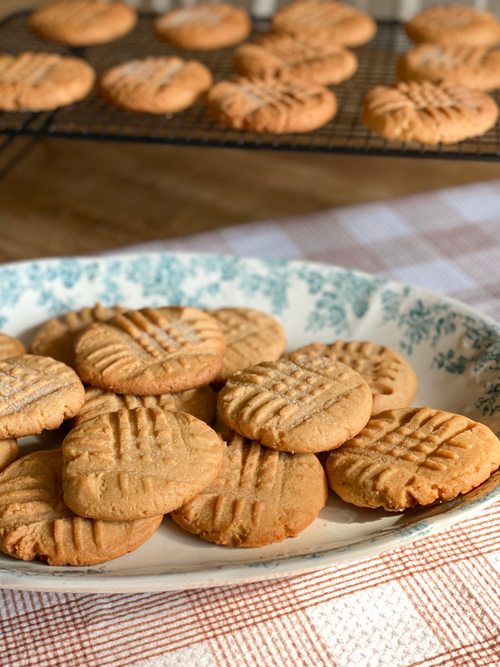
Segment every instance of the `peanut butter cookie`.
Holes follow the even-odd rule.
[[[500,22],[494,13],[481,11],[471,6],[465,6],[454,4],[430,7],[421,12],[411,19],[405,26],[408,37],[416,42],[427,42],[450,45],[461,45],[483,47],[493,46],[500,41]]]
[[[26,353],[26,349],[21,341],[6,334],[0,333],[0,360],[8,358],[14,356],[18,356]]]
[[[19,458],[20,450],[16,439],[5,439],[0,441],[0,472],[4,470],[6,467]]]

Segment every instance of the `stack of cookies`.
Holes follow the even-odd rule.
[[[407,36],[417,43],[416,47],[403,55],[398,64],[399,83],[392,87],[379,86],[368,93],[363,104],[363,121],[368,128],[387,138],[431,144],[452,143],[485,133],[495,125],[499,111],[495,100],[484,92],[500,87],[500,50],[495,48],[500,40],[500,22],[494,14],[471,7],[452,5],[432,7],[421,12],[406,24]]]
[[[488,428],[465,417],[427,408],[409,408],[417,387],[416,375],[407,361],[391,348],[368,342],[313,343],[283,356],[286,340],[282,326],[269,315],[244,307],[203,311],[188,307],[126,309],[118,305],[106,308],[98,305],[51,320],[38,329],[28,355],[19,341],[0,334],[0,472],[0,551],[25,561],[38,557],[53,565],[90,565],[116,558],[139,547],[155,532],[167,512],[180,527],[218,545],[257,547],[298,535],[312,523],[328,499],[328,484],[343,500],[361,506],[399,510],[456,496],[482,483],[500,464],[500,442]],[[65,419],[72,422],[60,449],[43,449],[20,457],[17,438],[59,428]],[[329,451],[325,470],[316,454]],[[223,426],[217,431],[212,428],[217,410]]]

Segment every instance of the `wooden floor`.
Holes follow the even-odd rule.
[[[0,261],[90,252],[153,239],[177,236],[241,222],[305,213],[333,206],[364,202],[482,180],[500,178],[500,166],[495,164],[386,158],[310,155],[257,151],[187,147],[154,146],[63,140],[46,140],[38,143],[14,169],[2,177],[2,167],[10,156],[5,154],[0,161]],[[0,16],[27,4],[20,0],[1,0]]]

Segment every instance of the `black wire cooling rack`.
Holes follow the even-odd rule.
[[[399,22],[380,22],[377,34],[371,43],[356,50],[359,61],[359,70],[351,80],[333,88],[337,96],[339,109],[335,118],[325,126],[312,132],[297,134],[265,134],[227,129],[210,119],[201,100],[189,109],[182,112],[160,116],[122,111],[111,107],[94,92],[81,102],[52,112],[34,113],[0,113],[0,133],[7,137],[26,136],[41,138],[48,137],[225,147],[351,154],[493,160],[500,160],[500,138],[498,125],[484,136],[452,145],[431,146],[385,140],[367,130],[360,122],[360,105],[365,93],[375,85],[389,85],[395,82],[395,67],[400,54],[410,46]],[[201,60],[211,70],[216,81],[234,76],[231,61],[232,48],[211,52],[181,52],[158,40],[153,33],[153,15],[141,15],[136,30],[113,43],[85,48],[72,49],[39,39],[27,29],[27,12],[12,14],[0,24],[0,50],[14,54],[24,51],[47,51],[77,55],[86,59],[100,75],[108,68],[132,58],[141,58],[150,55],[180,55]],[[255,34],[264,33],[268,28],[267,21],[255,22]]]

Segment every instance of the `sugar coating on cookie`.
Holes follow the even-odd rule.
[[[50,110],[73,103],[82,99],[89,93],[94,83],[95,75],[93,68],[85,61],[79,58],[55,54],[25,52],[15,56],[0,53],[0,110],[7,111],[39,111]]]
[[[265,361],[273,361],[279,359],[286,346],[286,339],[283,327],[271,316],[264,312],[248,308],[222,308],[214,310],[209,309],[206,311],[219,325],[225,337],[226,345],[223,368],[213,382],[214,386],[223,386],[228,378],[235,372]]]
[[[366,381],[355,371],[344,364],[321,357],[304,356],[297,356],[293,361],[284,359],[274,362],[265,362],[234,374],[219,393],[218,404],[219,415],[226,425],[241,435],[260,442],[269,447],[288,452],[311,453],[334,449],[358,433],[365,425],[370,417],[372,406],[372,394]]]
[[[209,485],[217,476],[223,457],[223,444],[218,434],[203,422],[185,413],[165,411],[157,408],[135,408],[102,415],[79,424],[66,437],[63,444],[63,473],[65,502],[73,511],[81,516],[110,521],[132,520],[169,513],[191,499]]]
[[[307,132],[321,127],[333,118],[337,110],[336,96],[325,87],[312,84],[285,82],[278,80],[260,81],[241,78],[234,81],[220,81],[207,94],[207,109],[214,119],[232,128],[276,133],[295,132]]]
[[[140,112],[161,114],[178,111],[189,107],[212,86],[212,75],[206,66],[196,60],[186,61],[178,57],[171,57],[150,57],[143,60],[131,60],[114,67],[106,72],[99,81],[99,93],[108,101],[123,109]]]
[[[434,144],[441,143],[450,144],[483,134],[494,126],[498,117],[498,107],[494,99],[485,93],[462,86],[449,84],[435,85],[428,81],[400,82],[392,87],[379,86],[373,89],[367,94],[363,102],[362,121],[369,129],[388,139]]]
[[[19,340],[4,333],[0,333],[0,360],[15,356],[21,355],[27,353],[24,344]]]
[[[106,414],[124,409],[134,409],[139,407],[150,408],[158,408],[171,411],[186,412],[211,426],[216,417],[216,396],[214,391],[208,384],[184,392],[154,396],[145,396],[121,395],[102,389],[88,386],[85,391],[85,403],[74,420],[75,425],[79,424],[102,414]]]
[[[305,41],[317,40],[336,43],[346,46],[359,46],[371,40],[376,32],[376,23],[369,15],[347,4],[333,0],[298,0],[287,5],[274,14],[271,23],[272,31],[279,34],[287,34]]]
[[[155,23],[156,34],[162,39],[179,48],[195,50],[210,50],[228,47],[243,41],[251,31],[251,18],[245,9],[223,2],[214,4],[202,2],[192,6],[173,10],[159,17]]]
[[[448,499],[467,492],[484,482],[500,465],[500,441],[489,428],[466,417],[426,407],[422,408],[407,408],[383,412],[370,420],[360,434],[329,455],[326,466],[330,486],[345,501],[363,507],[382,507],[388,510],[402,510],[419,505],[426,505],[438,500]]]
[[[296,536],[311,524],[326,503],[328,490],[325,473],[317,457],[312,454],[290,454],[273,450],[233,433],[222,434],[226,442],[221,469],[217,478],[200,494],[171,514],[174,521],[184,529],[206,540],[222,545],[238,547],[258,547]]]
[[[49,357],[22,355],[0,361],[0,439],[38,434],[45,429],[52,430],[58,428],[64,420],[75,416],[84,403],[84,387],[76,372],[64,364]]]
[[[121,556],[137,548],[152,536],[162,521],[162,516],[135,521],[109,522],[95,521],[77,516],[64,504],[62,492],[61,463],[61,449],[34,452],[18,459],[0,474],[0,550],[10,556],[24,560],[42,559],[52,566],[72,565],[79,566],[102,563]]]
[[[29,19],[29,27],[40,36],[48,40],[56,41],[73,46],[84,46],[109,42],[123,36],[133,29],[137,21],[137,15],[134,9],[123,2],[108,2],[101,0],[63,0],[31,12]]]
[[[398,63],[398,78],[404,81],[415,80],[419,81],[428,80],[434,83],[443,83],[466,86],[479,90],[487,91],[500,87],[500,49],[493,49],[485,47],[462,45],[445,45],[426,43],[422,43],[403,55]]]
[[[355,73],[358,63],[355,54],[342,46],[333,42],[314,42],[302,41],[288,35],[268,34],[255,43],[244,44],[237,48],[233,56],[233,61],[236,71],[241,75],[253,78],[257,77],[267,79],[277,78],[292,81],[300,81],[322,85],[328,85],[337,84],[348,79]]]
[[[464,6],[455,4],[430,7],[424,10],[411,19],[405,26],[408,37],[416,42],[429,42],[441,44],[474,46],[483,47],[493,46],[500,41],[500,22],[495,14],[485,11],[481,11],[471,6]]]
[[[332,344],[313,343],[288,354],[287,358],[292,360],[298,356],[307,355],[316,357],[323,356],[329,359],[343,363],[358,372],[367,382],[373,395],[372,415],[393,408],[408,407],[415,396],[417,388],[417,377],[411,365],[396,351],[388,347],[369,342],[352,341],[348,342],[339,340]]]
[[[222,369],[225,347],[225,341],[221,329],[209,315],[197,309],[186,307],[166,307],[161,309],[145,308],[115,316],[109,322],[92,324],[80,335],[75,348],[77,370],[83,380],[89,384],[122,394],[153,395],[183,391],[211,382]]]
[[[86,307],[78,311],[72,311],[47,321],[37,332],[31,343],[30,353],[43,356],[49,356],[66,364],[71,367],[75,367],[74,349],[75,341],[78,334],[83,328],[94,322],[103,322],[107,321],[117,314],[127,312],[126,308],[118,305],[105,307],[98,303],[92,308]]]
[[[20,452],[18,444],[16,439],[12,438],[10,439],[6,439],[0,440],[0,472],[3,471],[6,467],[19,458]]]

